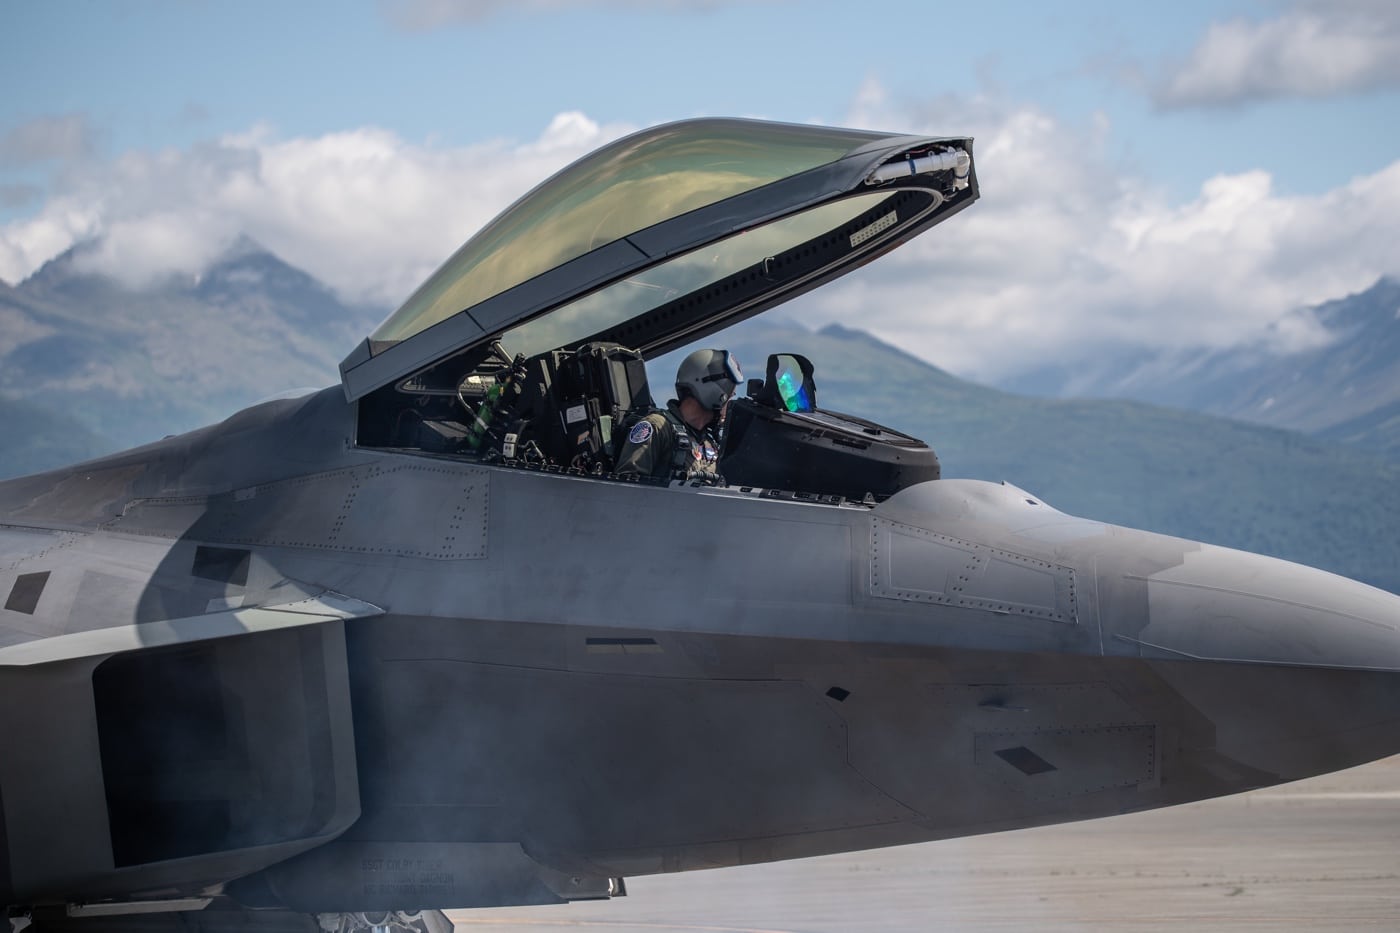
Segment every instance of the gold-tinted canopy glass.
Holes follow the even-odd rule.
[[[400,341],[563,263],[657,223],[815,167],[832,162],[863,145],[882,138],[882,134],[831,128],[728,119],[690,121],[660,126],[624,138],[575,163],[527,194],[468,241],[372,334],[371,343],[378,345]]]

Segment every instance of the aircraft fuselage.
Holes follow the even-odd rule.
[[[0,659],[0,730],[11,753],[0,760],[0,896],[15,904],[199,893],[220,880],[237,903],[306,913],[546,902],[619,893],[615,877],[807,856],[1117,814],[1235,792],[1349,766],[1395,752],[1400,703],[1396,597],[1305,567],[1070,517],[1011,486],[949,479],[914,486],[877,505],[740,488],[662,487],[355,446],[350,408],[334,391],[247,411],[214,428],[62,472],[0,485],[1,594],[47,573],[30,611],[4,610]]]

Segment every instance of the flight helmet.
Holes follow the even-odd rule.
[[[717,415],[744,379],[737,360],[726,350],[701,349],[689,354],[678,367],[676,382],[677,397],[682,399],[688,396],[695,398],[701,405]]]

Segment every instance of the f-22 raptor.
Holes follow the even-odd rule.
[[[1070,516],[1013,485],[939,478],[938,458],[922,440],[816,405],[816,366],[781,351],[731,404],[720,464],[727,484],[617,474],[618,439],[654,402],[644,362],[834,279],[972,206],[979,194],[971,140],[704,118],[655,127],[604,146],[542,184],[484,227],[343,362],[341,384],[301,398],[260,404],[202,430],[0,487],[0,896],[14,928],[47,931],[444,931],[443,908],[556,903],[624,895],[624,877],[802,857],[1120,814],[1263,787],[1365,762],[1400,751],[1400,598],[1305,566]]]

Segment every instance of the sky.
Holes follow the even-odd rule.
[[[836,322],[861,327],[959,375],[993,382],[1050,360],[1065,364],[1129,348],[1223,347],[1262,341],[1300,348],[1326,338],[1295,315],[1289,328],[1269,327],[1295,309],[1365,289],[1382,275],[1400,276],[1400,4],[1390,0],[1251,0],[1059,3],[781,0],[398,0],[215,3],[208,0],[0,0],[0,281],[15,285],[74,244],[93,243],[84,261],[137,287],[165,275],[194,275],[244,234],[322,280],[348,301],[392,310],[467,237],[529,188],[586,151],[641,127],[694,116],[743,116],[975,138],[981,200],[968,211],[845,279],[798,299],[779,312],[814,327]]]

